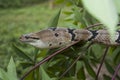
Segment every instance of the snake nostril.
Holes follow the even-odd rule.
[[[21,38],[19,38],[21,42],[24,38],[23,34],[22,36],[19,37]]]
[[[21,37],[18,39],[22,39],[22,35]]]

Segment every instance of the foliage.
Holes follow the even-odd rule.
[[[7,72],[0,68],[0,78],[3,80],[18,80],[16,71],[16,67],[12,57],[11,58],[7,68]]]
[[[100,63],[104,53],[105,47],[104,45],[96,44],[92,44],[88,49],[86,48],[89,44],[89,42],[82,42],[75,45],[74,44],[71,48],[65,49],[67,50],[60,52],[62,53],[58,55],[53,57],[53,58],[42,65],[35,70],[31,72],[28,76],[26,76],[25,80],[56,80],[64,73],[66,69],[70,67],[70,65],[74,62],[76,58],[80,55],[80,59],[77,62],[64,76],[65,77],[61,77],[61,80],[82,80],[91,79],[91,80],[95,79],[98,67],[98,66]],[[60,3],[63,7],[63,5],[67,5],[68,6],[63,9],[64,16],[62,13],[60,17],[60,10],[56,15],[54,14],[53,13],[51,14],[55,16],[54,17],[50,22],[48,26],[50,27],[53,26],[60,25],[64,25],[62,24],[58,24],[59,17],[65,18],[64,19],[63,23],[65,22],[67,24],[63,24],[65,25],[69,27],[76,28],[85,28],[90,25],[97,23],[102,20],[98,20],[94,18],[96,18],[94,15],[92,16],[85,10],[82,4],[81,0],[57,0],[56,3]],[[16,59],[17,69],[19,79],[22,75],[23,75],[33,66],[40,61],[45,57],[51,55],[49,54],[54,54],[54,52],[60,50],[58,49],[49,49],[51,50],[43,49],[45,50],[34,49],[25,45],[23,45],[20,43],[15,42],[12,48],[16,54],[14,58]],[[119,51],[120,53],[119,47],[115,46],[111,46],[109,49],[109,50],[104,62],[104,67],[100,70],[104,70],[100,72],[100,73],[103,78],[100,80],[110,80],[115,71],[114,70],[119,63],[120,61],[120,56]],[[33,20],[34,19],[33,17],[29,19],[32,21],[29,23],[30,25],[23,26],[26,30],[23,30],[27,32],[32,32],[32,30],[35,30],[33,27],[38,25],[39,24],[33,24],[35,25],[31,26],[31,24]],[[2,79],[1,75],[4,74],[4,76],[6,76],[6,72],[2,69],[1,70],[2,74],[0,73],[1,80]],[[97,29],[95,30],[102,28],[99,26],[91,29]],[[36,14],[39,14],[39,12],[36,10],[40,9],[38,8],[32,12],[36,11]],[[32,15],[27,8],[27,12],[25,13]],[[33,29],[27,31],[27,30],[28,27],[25,27],[28,26]],[[119,80],[120,79],[120,75],[117,75],[116,80],[118,79]],[[13,64],[13,68],[15,69],[13,62],[14,64],[14,62],[10,60],[11,64]],[[16,73],[14,69],[14,77],[16,77]],[[47,10],[45,8],[45,10],[41,12],[42,13]],[[111,23],[108,19],[105,19],[105,21],[107,20]],[[24,50],[28,49],[28,51],[27,52]],[[36,26],[36,30],[39,29]],[[49,15],[46,19],[48,20]],[[21,14],[22,13],[21,11],[23,10],[20,10]],[[6,80],[10,80],[8,79],[3,79]],[[6,69],[10,69],[12,68],[8,68]],[[96,14],[95,14],[96,16],[98,15]],[[21,22],[23,20],[22,18]],[[35,17],[36,15],[33,16]],[[43,23],[45,22],[44,20]],[[26,23],[28,22],[23,22]],[[104,26],[101,27],[103,28]]]

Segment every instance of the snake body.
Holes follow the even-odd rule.
[[[104,44],[105,45],[120,45],[120,31],[116,31],[114,38],[114,40],[113,42],[110,38],[110,36],[107,30],[102,30],[104,29],[98,30],[92,30],[82,29],[78,29],[62,28],[47,28],[49,29],[42,30],[38,32],[26,34],[21,36],[20,39],[23,42],[25,42],[31,45],[35,46],[39,48],[55,48],[60,47],[64,45],[67,45],[79,40],[80,41],[90,41]]]

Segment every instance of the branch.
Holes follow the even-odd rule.
[[[115,71],[114,75],[112,76],[112,80],[115,80],[115,78],[117,75],[120,68],[120,64],[119,64]]]
[[[98,23],[91,25],[86,28],[87,29],[95,27],[102,25],[104,24],[101,23]],[[117,26],[120,26],[120,23],[118,23]]]
[[[104,61],[109,48],[109,46],[107,46],[104,53],[102,60],[98,69],[97,74],[95,80],[98,80],[98,77],[101,69]]]

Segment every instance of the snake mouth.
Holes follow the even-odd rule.
[[[34,40],[33,39],[29,39],[29,37],[24,35],[23,35],[18,39],[22,42],[29,43],[30,42],[34,42]]]

